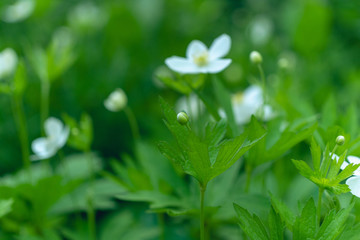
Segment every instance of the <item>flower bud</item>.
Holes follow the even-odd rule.
[[[124,109],[127,104],[127,97],[125,93],[122,89],[118,88],[109,95],[109,96],[104,102],[105,107],[110,111],[116,112],[121,110]]]
[[[181,112],[177,114],[177,121],[182,125],[186,125],[188,123],[189,119],[188,115],[184,112]]]
[[[336,144],[341,146],[342,145],[345,143],[345,137],[341,135],[339,135],[336,139]]]
[[[250,54],[250,59],[253,64],[261,64],[262,62],[262,57],[260,53],[256,51],[252,51]]]

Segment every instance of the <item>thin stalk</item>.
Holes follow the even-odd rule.
[[[40,114],[41,120],[40,118],[41,129],[45,129],[43,128],[45,120],[48,118],[49,114],[49,106],[50,88],[50,82],[47,80],[42,80],[41,83],[41,99]],[[44,135],[44,130],[42,130],[42,134]]]
[[[95,212],[93,204],[93,195],[92,190],[90,190],[90,194],[88,195],[88,199],[87,210],[88,220],[89,236],[91,240],[96,240],[96,225],[95,216]]]
[[[124,111],[128,119],[132,133],[134,139],[140,139],[140,137],[138,125],[134,114],[130,108],[125,106]]]
[[[205,194],[206,190],[206,186],[204,187],[200,185],[200,240],[205,240],[205,221],[204,206]]]
[[[257,64],[260,75],[261,82],[263,91],[263,106],[261,114],[261,118],[264,119],[265,115],[265,107],[267,103],[267,99],[266,82],[265,75],[262,67],[261,64]]]
[[[249,189],[251,181],[252,170],[251,167],[246,167],[246,179],[245,190],[244,188],[245,193],[248,193],[249,191]]]
[[[159,238],[161,240],[165,240],[165,225],[164,214],[162,213],[158,213],[157,216],[159,226],[161,230],[161,232]]]
[[[317,205],[317,217],[319,226],[320,226],[321,220],[321,209],[322,197],[324,190],[323,188],[319,188],[318,204]]]
[[[27,128],[25,115],[21,97],[14,95],[13,94],[12,101],[13,112],[17,127],[17,131],[18,133],[21,146],[22,158],[23,163],[25,168],[29,170],[30,164],[30,155],[28,143],[28,132]]]

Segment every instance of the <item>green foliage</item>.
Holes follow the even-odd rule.
[[[165,123],[168,128],[176,139],[179,149],[175,150],[168,145],[170,144],[160,144],[159,149],[165,156],[169,156],[170,160],[175,160],[175,163],[180,165],[184,171],[186,173],[196,178],[199,182],[201,186],[205,187],[209,181],[225,171],[235,163],[241,156],[258,142],[265,134],[261,131],[260,135],[258,129],[254,124],[254,131],[250,128],[240,135],[234,138],[220,142],[225,133],[225,120],[221,120],[215,124],[211,124],[207,129],[204,139],[200,139],[188,126],[183,126],[177,122],[175,111],[162,99],[160,99],[165,119]],[[173,157],[172,154],[176,151]]]
[[[66,125],[70,127],[70,135],[68,140],[68,144],[74,148],[82,151],[86,152],[90,151],[92,142],[93,140],[93,127],[91,118],[88,114],[84,113],[81,116],[79,123],[73,118],[66,114],[64,114],[64,120]]]
[[[307,178],[314,183],[320,187],[318,188],[326,189],[336,194],[346,193],[346,192],[350,191],[347,185],[340,182],[351,176],[356,169],[360,166],[359,164],[349,164],[346,168],[339,172],[341,166],[345,160],[347,152],[345,152],[340,156],[338,160],[332,159],[333,152],[331,154],[327,147],[322,157],[321,156],[321,149],[313,138],[311,145],[311,151],[313,162],[313,170],[305,161],[299,160],[292,160],[293,163],[298,170],[299,170],[300,174]]]
[[[13,201],[13,199],[9,199],[5,200],[0,200],[0,218],[4,216],[10,212],[11,212]]]

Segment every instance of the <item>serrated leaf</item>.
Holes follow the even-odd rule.
[[[283,203],[273,195],[270,192],[271,202],[273,207],[275,211],[281,218],[285,223],[288,229],[292,230],[295,220],[295,216],[291,210]]]
[[[342,209],[337,213],[336,214],[334,210],[329,213],[325,218],[315,238],[317,240],[332,240],[336,239],[336,237],[340,235],[343,230],[343,227],[354,205],[355,204],[350,204],[346,209]]]
[[[321,156],[321,149],[319,145],[317,143],[315,139],[316,138],[312,138],[311,147],[311,152],[313,164],[314,169],[318,172],[320,170]]]
[[[249,212],[245,209],[234,203],[234,207],[238,218],[240,222],[240,225],[242,229],[247,235],[249,237],[253,240],[268,240],[269,238],[263,224],[256,215],[251,216]]]
[[[316,213],[316,209],[315,204],[312,198],[308,200],[308,201],[304,207],[301,214],[296,220],[294,225],[293,234],[293,239],[296,240],[310,239],[314,236],[315,236],[317,228]]]
[[[269,225],[270,240],[283,240],[283,235],[284,227],[280,217],[275,211],[273,207],[271,207],[271,208],[268,219]]]
[[[314,172],[306,162],[301,160],[295,160],[293,159],[292,161],[296,168],[299,170],[300,174],[309,179],[316,174]]]

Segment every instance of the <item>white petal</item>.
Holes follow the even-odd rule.
[[[351,177],[348,179],[347,179],[346,183],[349,187],[351,191],[352,194],[358,197],[360,197],[360,176],[354,176],[356,177]]]
[[[260,107],[263,103],[263,95],[261,87],[256,85],[253,85],[249,87],[244,91],[244,103],[250,105],[251,105],[255,108],[256,108]]]
[[[56,144],[58,149],[62,148],[64,146],[67,141],[70,131],[69,127],[65,126],[61,133],[56,140]]]
[[[45,132],[48,137],[54,138],[58,138],[61,134],[63,130],[64,126],[62,122],[58,119],[53,117],[49,117],[45,122],[44,126],[45,128]]]
[[[16,53],[13,49],[9,48],[7,48],[0,53],[0,78],[5,77],[14,72],[18,61],[18,58]]]
[[[168,58],[165,61],[166,65],[172,70],[176,72],[185,74],[188,73],[198,73],[202,71],[193,63],[190,60],[183,58],[175,56],[172,57]]]
[[[209,53],[210,60],[214,60],[225,56],[229,52],[231,45],[231,38],[226,34],[222,34],[222,35],[215,39],[212,44],[210,48]]]
[[[46,159],[51,157],[55,154],[57,150],[56,145],[51,142],[48,138],[38,138],[33,141],[31,146],[32,150],[35,154],[35,156],[33,156],[32,155],[31,160],[37,160]]]
[[[189,60],[194,58],[192,57],[202,53],[207,52],[208,50],[205,44],[198,40],[193,40],[188,46],[186,52],[186,56]]]
[[[265,104],[264,110],[264,114],[263,119],[264,121],[268,121],[274,118],[276,115],[271,107],[272,106],[266,105]]]
[[[251,116],[256,113],[256,111],[257,109],[250,106],[246,104],[241,103],[239,104],[233,105],[233,111],[236,123],[240,125],[246,124],[246,123],[250,122]]]
[[[220,72],[230,65],[230,63],[233,61],[230,59],[220,59],[216,60],[209,62],[209,64],[205,66],[206,70],[206,72],[211,73],[216,73]]]
[[[334,160],[336,160],[336,163],[339,159],[339,156],[338,155],[334,153],[335,154],[330,153],[328,154],[333,157],[331,158]],[[342,169],[342,168],[341,167],[341,169]]]
[[[348,163],[345,161],[344,161],[341,166],[340,169],[343,170],[350,164]],[[338,161],[338,158],[335,160]]]
[[[10,23],[22,21],[23,20],[30,16],[34,9],[35,5],[35,4],[33,0],[19,0],[14,4],[7,7],[5,9],[3,16],[3,20]]]

